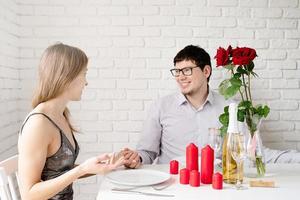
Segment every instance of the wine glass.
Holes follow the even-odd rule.
[[[246,189],[246,187],[242,186],[243,174],[242,170],[243,162],[246,157],[246,139],[244,134],[242,133],[232,133],[232,137],[230,139],[229,137],[230,146],[230,150],[232,157],[236,162],[237,166],[237,178],[236,189],[240,190],[242,189]]]
[[[222,138],[220,134],[220,130],[216,128],[209,128],[208,143],[214,150],[214,155],[215,161],[217,161],[217,157],[219,154],[219,152],[221,148],[222,142]],[[218,163],[215,162],[216,167]]]

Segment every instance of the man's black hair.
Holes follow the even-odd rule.
[[[198,46],[190,45],[188,45],[178,52],[174,59],[173,58],[174,67],[177,62],[185,61],[183,60],[189,60],[193,62],[199,67],[200,67],[202,71],[206,65],[209,65],[211,69],[211,62],[209,54],[202,48]],[[207,79],[207,82],[209,82],[209,80],[211,75],[211,73]]]

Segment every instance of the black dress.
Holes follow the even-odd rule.
[[[65,173],[74,168],[75,161],[78,155],[79,151],[79,147],[77,142],[73,134],[73,138],[75,143],[75,150],[74,148],[60,127],[49,117],[46,114],[42,113],[31,113],[27,118],[23,124],[20,133],[22,133],[22,130],[24,126],[30,117],[37,114],[42,115],[48,119],[59,131],[61,140],[61,144],[60,147],[55,154],[49,157],[47,157],[42,173],[41,178],[43,181],[49,180],[57,177]],[[54,196],[49,199],[51,200],[72,200],[73,198],[73,192],[72,183],[65,188]]]

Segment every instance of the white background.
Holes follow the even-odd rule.
[[[268,103],[271,108],[271,112],[267,120],[263,122],[263,142],[269,147],[280,149],[300,149],[300,112],[299,108],[300,98],[299,82],[300,74],[300,51],[299,47],[300,31],[300,17],[299,0],[0,0],[0,160],[16,153],[18,130],[22,121],[30,109],[30,100],[36,80],[38,62],[41,54],[46,47],[58,41],[82,48],[90,58],[88,75],[89,83],[81,102],[72,103],[70,107],[77,125],[81,128],[82,133],[77,135],[81,148],[79,161],[102,152],[116,151],[125,146],[134,148],[140,133],[147,109],[152,101],[175,90],[176,85],[169,72],[173,64],[172,60],[176,53],[185,46],[190,44],[199,45],[207,50],[212,58],[213,74],[210,86],[215,89],[225,75],[225,70],[215,68],[214,54],[219,46],[248,46],[256,49],[259,57],[255,59],[255,69],[261,78],[253,83],[253,95],[257,103]],[[77,199],[94,199],[102,177],[93,177],[75,184]]]

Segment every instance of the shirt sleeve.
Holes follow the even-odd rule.
[[[299,152],[295,150],[277,150],[271,149],[264,147],[264,150],[266,158],[266,163],[300,163],[300,152]]]
[[[137,146],[137,151],[139,155],[142,159],[142,163],[145,164],[152,164],[155,159],[156,159],[160,152],[161,137],[162,131],[162,127],[160,121],[160,110],[158,102],[157,102],[151,105],[148,115],[144,123],[143,132],[142,132],[139,140]]]

